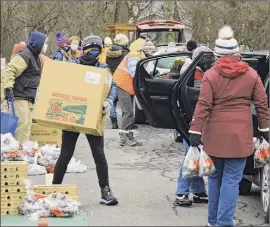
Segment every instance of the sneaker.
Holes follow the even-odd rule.
[[[208,195],[204,192],[202,193],[194,193],[193,200],[194,203],[208,203]]]
[[[125,146],[127,141],[127,133],[121,132],[119,133],[120,139],[120,146]]]
[[[100,204],[109,205],[117,205],[118,203],[118,202],[117,198],[115,198],[109,186],[105,186],[104,188],[101,188],[101,197],[102,195],[101,199]]]
[[[127,135],[127,142],[129,146],[142,146],[142,143],[137,141],[134,137],[133,134],[132,130],[131,132],[130,130],[129,133]]]
[[[116,117],[114,118],[115,117],[110,117],[111,119],[112,125],[112,129],[118,129],[118,122]]]
[[[132,129],[138,129],[138,125],[133,124]]]
[[[190,200],[188,195],[183,195],[179,194],[178,196],[177,194],[177,197],[174,203],[174,205],[179,206],[181,206],[188,207],[192,205],[192,201]]]

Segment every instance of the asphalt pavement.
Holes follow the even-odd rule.
[[[76,159],[87,165],[88,168],[86,173],[74,174],[66,174],[63,184],[77,184],[79,189],[79,193],[83,206],[80,208],[87,213],[87,221],[89,226],[203,226],[207,224],[207,204],[194,204],[190,208],[176,207],[173,204],[175,198],[176,184],[180,165],[184,157],[183,144],[173,142],[173,130],[155,129],[148,125],[140,125],[135,134],[136,138],[144,144],[141,147],[123,148],[119,146],[118,130],[114,130],[110,129],[110,123],[108,119],[105,129],[105,150],[109,166],[110,184],[113,192],[119,201],[119,205],[114,207],[108,207],[99,204],[100,195],[94,163],[88,143],[85,136],[81,135],[78,140],[75,155]],[[254,226],[263,225],[262,209],[260,201],[260,192],[258,188],[254,187],[251,194],[247,196],[240,196],[237,206],[237,211],[235,217],[235,224],[243,226]],[[44,183],[44,177],[33,177],[33,183],[38,184]]]

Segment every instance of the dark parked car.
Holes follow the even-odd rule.
[[[181,52],[177,52],[173,53],[168,53],[144,59],[138,62],[134,81],[134,85],[136,96],[149,122],[152,126],[157,128],[176,129],[189,144],[188,134],[189,124],[192,118],[199,95],[200,88],[194,87],[194,74],[197,66],[203,58],[214,54],[210,52],[201,53],[191,64],[182,76],[175,77],[175,79],[169,79],[164,76],[164,71],[161,76],[156,69],[159,61],[164,61],[164,59],[173,58],[186,57],[189,53]],[[265,219],[269,224],[269,165],[266,165],[264,168],[254,169],[253,159],[253,155],[248,158],[244,173],[245,176],[240,184],[240,194],[246,194],[250,192],[252,183],[253,183],[261,187],[261,197]],[[241,53],[242,59],[257,71],[265,85],[268,96],[269,94],[269,53],[260,53],[250,52],[248,53]],[[254,135],[255,137],[258,133],[257,128],[258,128],[257,123],[256,112],[251,108],[253,113]],[[154,62],[155,68],[146,66]]]

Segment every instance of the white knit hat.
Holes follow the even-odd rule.
[[[218,38],[215,42],[215,54],[220,56],[225,55],[231,55],[239,53],[239,47],[238,43],[234,38],[234,33],[231,27],[226,25],[219,30]]]
[[[116,45],[127,46],[129,42],[129,41],[128,37],[124,34],[120,33],[121,34],[117,34],[114,40],[114,42]]]
[[[113,44],[111,38],[109,37],[105,37],[104,40],[104,45],[112,45]]]
[[[143,51],[148,54],[151,55],[153,55],[156,51],[156,49],[154,45],[151,40],[147,39],[146,39],[142,47],[142,51]]]

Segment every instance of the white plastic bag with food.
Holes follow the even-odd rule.
[[[213,161],[208,154],[205,153],[202,146],[200,147],[200,151],[199,168],[199,176],[208,176],[214,173],[216,169]]]
[[[28,175],[31,176],[39,175],[43,175],[47,174],[47,171],[45,167],[37,164],[38,156],[38,154],[36,154],[34,158],[34,163],[29,165],[28,166]]]
[[[270,154],[269,143],[263,138],[255,138],[253,139],[254,151],[255,149],[254,158],[254,168],[259,168],[263,167],[267,164],[269,163],[270,158]]]
[[[17,151],[20,149],[20,143],[13,137],[11,133],[6,133],[8,134],[1,134],[1,152],[2,152]]]
[[[81,173],[86,172],[87,166],[83,164],[81,164],[81,161],[77,161],[77,163],[74,157],[72,157],[72,158],[68,165],[67,170],[66,172],[69,173]]]
[[[46,145],[40,148],[40,150],[43,156],[48,155],[53,157],[53,159],[58,159],[60,155],[60,148],[58,148],[54,145],[50,145],[46,144]]]
[[[27,154],[29,156],[34,157],[37,152],[38,154],[39,147],[37,142],[29,141],[27,141],[22,144],[22,148],[26,155]]]
[[[183,177],[187,178],[192,177],[198,176],[199,163],[200,153],[199,149],[195,147],[192,147],[190,146],[188,151],[185,157],[182,169],[182,173]]]

